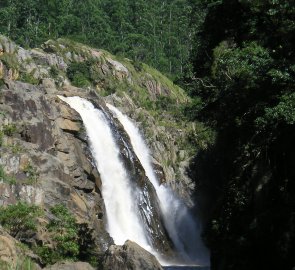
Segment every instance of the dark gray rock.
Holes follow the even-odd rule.
[[[107,250],[103,259],[103,270],[145,270],[163,270],[160,264],[157,260],[156,257],[144,249],[134,242],[127,240],[123,246],[119,246],[113,245]]]

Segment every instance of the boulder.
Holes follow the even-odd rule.
[[[29,249],[23,248],[22,244],[18,241],[12,237],[0,226],[0,269],[27,269],[26,264],[26,260],[29,259],[36,259],[36,255],[33,254]],[[33,270],[39,270],[41,269],[38,264],[37,264],[31,260],[30,263],[30,269]]]
[[[50,266],[42,269],[44,270],[94,270],[94,269],[90,264],[83,262],[60,262]]]
[[[121,270],[161,270],[163,269],[157,260],[155,256],[150,253],[134,242],[127,240],[123,246],[112,245],[106,252],[103,259],[103,269],[106,270],[120,269]]]

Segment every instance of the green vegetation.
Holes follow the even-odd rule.
[[[6,207],[0,207],[0,224],[8,231],[10,235],[17,239],[21,239],[23,237],[27,234],[34,232],[36,232],[37,228],[37,218],[43,214],[41,210],[38,206],[32,205],[28,205],[27,203],[19,202],[14,205],[10,205]]]
[[[10,235],[22,242],[18,245],[22,250],[27,251],[31,249],[40,257],[42,264],[47,265],[63,260],[80,260],[87,261],[96,266],[98,260],[96,257],[94,249],[94,241],[92,237],[92,231],[89,229],[87,224],[78,224],[74,217],[64,205],[56,205],[50,209],[50,215],[53,215],[46,227],[48,231],[50,243],[49,245],[36,242],[32,244],[26,240],[30,239],[34,233],[35,234],[40,226],[45,226],[37,220],[44,217],[44,213],[39,206],[34,205],[30,205],[24,202],[18,202],[17,204],[0,207],[0,224]],[[3,262],[0,262],[0,266],[4,269],[11,269],[15,270],[20,269],[29,270],[34,269],[31,260],[27,258],[24,258],[17,263],[16,267],[12,268]]]
[[[9,124],[2,126],[2,132],[7,136],[11,137],[17,132],[17,128],[15,124]]]
[[[39,175],[36,168],[30,163],[29,163],[25,166],[24,170],[23,170],[27,177],[26,184],[33,185],[31,184],[36,184],[38,179]]]
[[[1,129],[0,131],[0,147],[4,145],[3,144],[4,133]]]
[[[133,59],[136,63],[145,62],[168,74],[176,76],[182,75],[189,52],[190,38],[189,23],[189,15],[191,11],[191,4],[189,0],[158,0],[151,2],[141,0],[137,1],[125,0],[91,0],[84,2],[79,2],[72,0],[54,0],[46,1],[42,0],[32,1],[15,1],[3,0],[0,6],[0,33],[8,36],[18,44],[27,47],[37,47],[46,40],[65,37],[119,54]],[[82,78],[77,78],[78,83],[83,82]]]
[[[58,261],[65,260],[71,260],[75,261],[81,259],[79,260],[87,261],[94,265],[97,265],[97,260],[94,255],[94,241],[91,235],[91,231],[89,229],[87,224],[78,224],[74,217],[64,205],[58,204],[50,209],[51,214],[55,216],[51,219],[48,225],[46,226],[51,236],[51,238],[54,244],[49,246],[50,245],[44,245],[33,248],[36,253],[40,256],[43,264],[53,264]]]
[[[37,85],[39,82],[39,80],[34,77],[31,73],[21,73],[21,75],[19,79],[19,80],[30,84]]]
[[[12,153],[17,154],[22,152],[23,151],[23,147],[18,143],[12,143],[14,144],[10,144],[4,145],[8,148],[11,149]]]
[[[67,259],[76,260],[79,253],[78,236],[78,226],[75,219],[72,215],[64,205],[56,205],[50,209],[50,210],[54,217],[47,226],[47,228],[51,234],[54,242],[54,247],[46,246],[41,246],[37,247],[35,251],[41,257],[43,264],[52,264],[63,259]]]
[[[91,64],[90,62],[74,62],[76,63],[72,63],[67,70],[67,74],[68,78],[72,81],[72,84],[78,87],[84,87],[91,86],[91,76],[90,72]]]
[[[0,88],[5,85],[4,79],[0,78]]]
[[[15,265],[11,265],[4,261],[1,261],[0,259],[0,269],[3,270],[35,270],[37,269],[34,265],[31,259],[27,257],[26,257],[22,259],[18,259]]]
[[[208,244],[212,251],[212,269],[288,269],[293,267],[294,230],[295,226],[293,215],[294,197],[294,166],[291,165],[294,159],[295,115],[295,97],[294,93],[295,75],[294,63],[295,7],[290,1],[277,0],[255,1],[204,0],[194,1],[192,23],[194,33],[193,48],[191,55],[191,65],[182,83],[194,101],[184,108],[185,114],[195,121],[203,121],[205,130],[212,130],[216,135],[210,146],[199,152],[195,161],[197,165],[193,169],[196,182],[199,187],[200,196],[207,199],[201,202],[208,224],[205,235]]]
[[[11,185],[17,184],[16,183],[16,178],[13,176],[8,175],[6,174],[2,165],[0,165],[0,181],[4,181],[2,182],[7,183]]]
[[[4,54],[0,55],[0,61],[3,62],[3,63],[6,67],[10,69],[10,68],[13,69],[18,69],[19,67],[19,65],[15,54],[7,53],[2,53]]]

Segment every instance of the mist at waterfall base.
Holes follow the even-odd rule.
[[[102,194],[106,207],[107,223],[107,229],[116,244],[121,245],[128,239],[134,241],[147,250],[155,255],[163,265],[163,259],[151,245],[150,232],[146,231],[139,214],[134,204],[136,195],[128,178],[128,173],[125,169],[123,163],[120,159],[120,150],[113,135],[108,120],[103,111],[95,108],[92,103],[79,97],[59,97],[79,113],[85,126],[90,144],[91,151],[102,180]],[[184,264],[190,264],[209,265],[209,257],[207,249],[203,245],[200,236],[201,227],[191,216],[187,207],[169,188],[159,184],[154,173],[148,149],[138,129],[128,117],[124,115],[114,107],[108,104],[107,106],[113,114],[121,123],[129,137],[134,151],[142,165],[148,178],[153,185],[159,198],[162,215],[167,231],[179,255],[179,263]],[[169,264],[166,258],[164,264]],[[171,260],[175,265],[175,261]]]

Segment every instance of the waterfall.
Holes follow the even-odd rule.
[[[200,225],[192,218],[187,207],[169,188],[159,184],[153,169],[148,148],[145,143],[138,129],[130,119],[113,106],[107,104],[108,109],[98,109],[90,102],[79,97],[58,97],[79,113],[83,121],[87,133],[91,151],[102,181],[102,195],[106,206],[107,230],[116,244],[121,245],[128,239],[133,241],[152,253],[163,263],[163,258],[160,254],[165,255],[171,248],[169,236],[181,258],[178,262],[208,265],[208,254],[200,238]],[[136,167],[129,166],[121,157],[122,143],[125,145],[123,151]],[[127,133],[130,139],[124,140],[122,133]],[[132,167],[133,174],[129,171]],[[116,125],[118,121],[122,125]],[[119,119],[114,122],[114,118]],[[139,171],[143,172],[135,175]]]
[[[64,97],[60,96],[58,97],[67,103],[80,114],[87,132],[89,138],[91,151],[102,180],[102,194],[106,207],[107,220],[108,226],[107,230],[117,245],[122,245],[128,239],[137,243],[147,250],[152,251],[149,242],[148,235],[143,229],[143,225],[134,206],[134,198],[132,194],[132,187],[129,182],[128,175],[119,156],[119,149],[117,145],[108,122],[103,112],[95,108],[90,102],[78,97]]]
[[[186,206],[172,191],[170,188],[160,185],[155,175],[151,161],[149,150],[141,135],[139,130],[131,120],[112,105],[107,104],[107,107],[111,110],[121,123],[130,138],[132,146],[143,167],[145,170],[147,176],[155,188],[158,197],[160,202],[160,205],[166,228],[176,248],[185,262],[197,263],[205,265],[209,265],[209,257],[207,249],[204,247],[200,236],[201,228],[200,224],[193,219]]]

